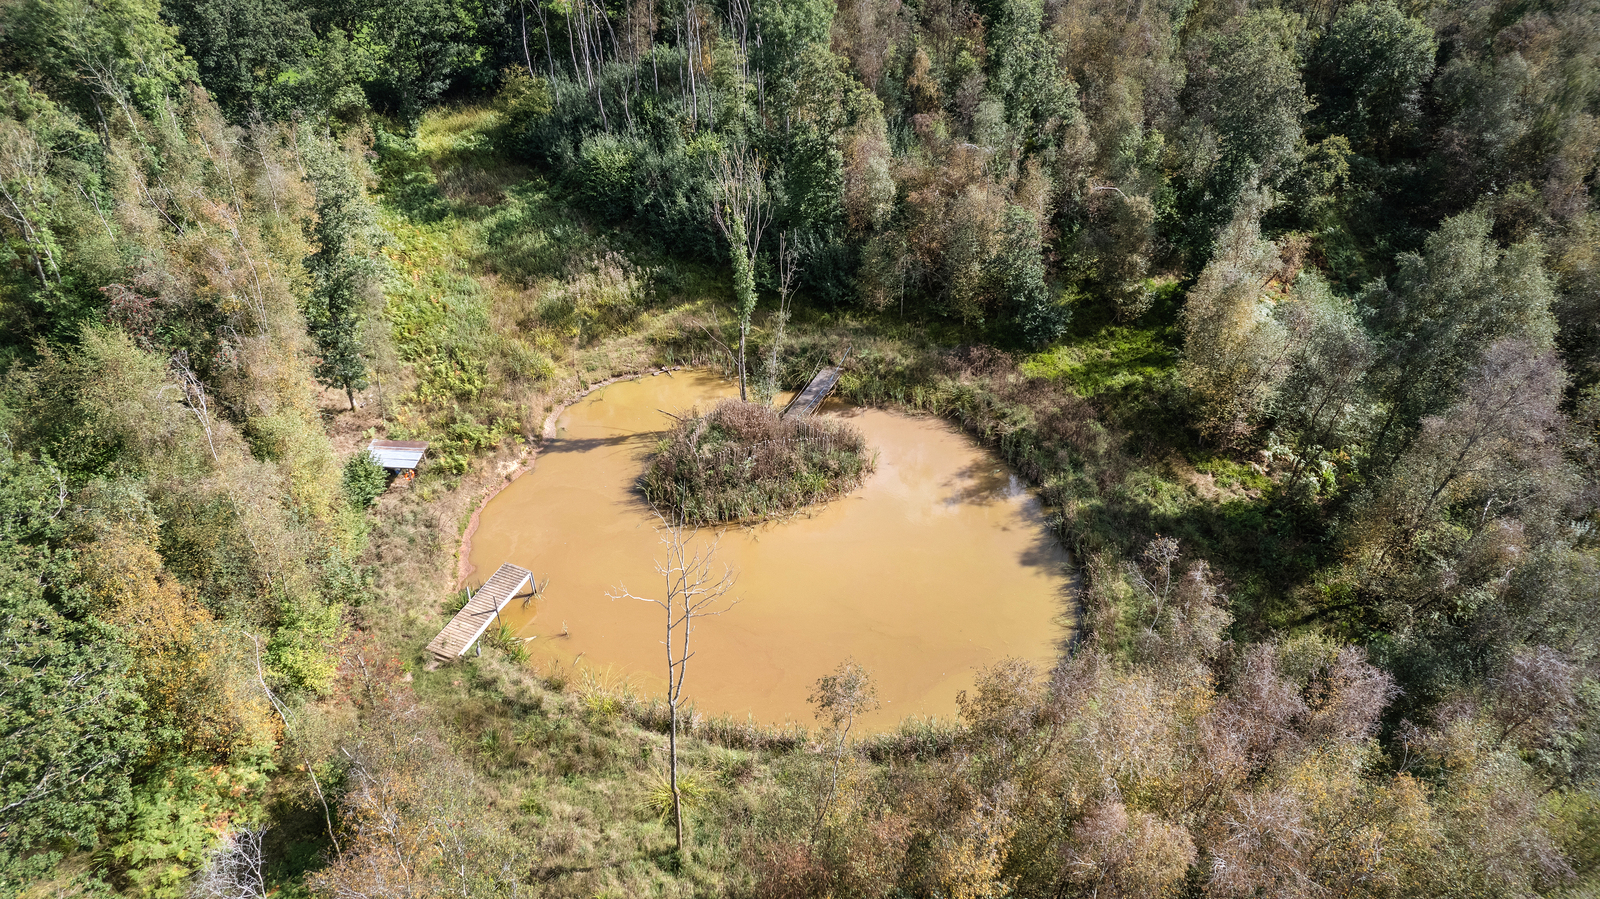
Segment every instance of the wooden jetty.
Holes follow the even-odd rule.
[[[532,585],[532,573],[526,569],[510,564],[503,564],[472,596],[467,604],[425,648],[439,663],[448,662],[464,654],[498,617],[498,612],[524,589]]]
[[[780,417],[805,416],[814,413],[836,386],[842,374],[843,365],[851,352],[848,348],[838,365],[822,368],[801,391],[796,394],[780,413]]]

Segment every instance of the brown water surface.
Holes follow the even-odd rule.
[[[726,615],[697,621],[685,689],[701,713],[748,713],[765,722],[813,721],[806,699],[815,680],[851,656],[873,671],[884,706],[861,724],[881,730],[909,715],[951,715],[957,692],[972,686],[975,669],[1012,655],[1049,665],[1070,633],[1072,614],[1067,554],[1048,533],[1036,500],[1009,469],[976,443],[939,419],[830,404],[828,413],[850,418],[878,454],[877,471],[852,495],[788,520],[722,530],[716,558],[736,570],[738,605]],[[567,409],[532,471],[511,484],[485,507],[470,552],[479,582],[505,561],[522,565],[550,583],[542,598],[503,612],[539,664],[579,665],[658,693],[664,685],[663,611],[651,604],[607,597],[623,584],[640,596],[659,596],[663,584],[653,565],[663,554],[652,516],[631,488],[669,419],[665,414],[737,394],[736,386],[707,373],[683,372],[612,384]]]

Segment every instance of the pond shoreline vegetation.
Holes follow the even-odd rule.
[[[846,422],[824,417],[783,418],[775,408],[735,400],[723,400],[704,413],[695,408],[672,416],[677,423],[658,443],[637,486],[649,504],[668,519],[692,526],[755,521],[790,515],[807,506],[838,498],[857,488],[875,468],[875,459],[859,430]]]
[[[0,894],[45,897],[630,896],[1122,896],[1580,897],[1600,885],[1600,178],[1600,26],[1582,3],[1260,3],[812,0],[471,6],[458,0],[16,0],[0,17],[0,875]],[[680,365],[714,365],[759,396],[799,385],[842,344],[855,347],[836,391],[847,402],[941,415],[992,448],[1030,482],[1083,573],[1081,638],[1048,670],[1012,660],[983,670],[953,718],[852,735],[875,674],[848,663],[816,686],[817,727],[676,714],[591,664],[535,670],[509,633],[432,672],[420,652],[448,615],[471,511],[536,448],[557,402],[605,380]],[[784,462],[751,492],[712,456],[649,487],[707,521],[776,513],[847,488],[871,463],[863,447]],[[429,440],[429,459],[412,482],[393,485],[361,455],[373,437]],[[683,831],[663,823],[661,781],[675,717]]]

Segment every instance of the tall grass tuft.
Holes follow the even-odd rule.
[[[841,496],[858,486],[873,469],[876,462],[859,431],[845,422],[815,418],[783,419],[773,408],[727,399],[702,416],[695,411],[681,417],[679,426],[662,440],[638,486],[651,505],[691,525],[756,520],[791,513],[805,506]]]
[[[673,809],[673,796],[670,778],[666,773],[657,771],[644,798],[639,804],[639,811],[664,823],[668,821]],[[709,797],[709,788],[695,775],[685,772],[678,776],[678,790],[684,810],[697,809]]]
[[[503,652],[513,661],[518,664],[525,664],[530,658],[524,642],[511,627],[505,624],[498,624],[487,631],[482,638],[483,642]]]

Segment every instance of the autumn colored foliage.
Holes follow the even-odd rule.
[[[0,875],[4,895],[294,896],[1582,896],[1600,885],[1600,25],[1591,3],[1033,0],[541,0],[512,4],[437,0],[14,0],[0,7]],[[851,662],[814,687],[820,727],[704,717],[589,666],[535,670],[505,631],[471,656],[431,671],[420,647],[450,609],[461,530],[484,491],[527,461],[550,409],[597,381],[670,365],[731,365],[765,397],[807,375],[845,341],[855,349],[837,387],[844,400],[939,415],[980,440],[1028,481],[1078,566],[1072,641],[1050,665],[1008,661],[979,673],[953,721],[910,721],[879,735],[854,728],[882,673]],[[872,469],[871,451],[849,427],[730,403],[682,418],[640,483],[647,500],[692,524],[762,518],[844,494]],[[360,452],[376,436],[431,442],[417,478],[391,486]],[[665,753],[685,796],[670,839],[659,814]]]

